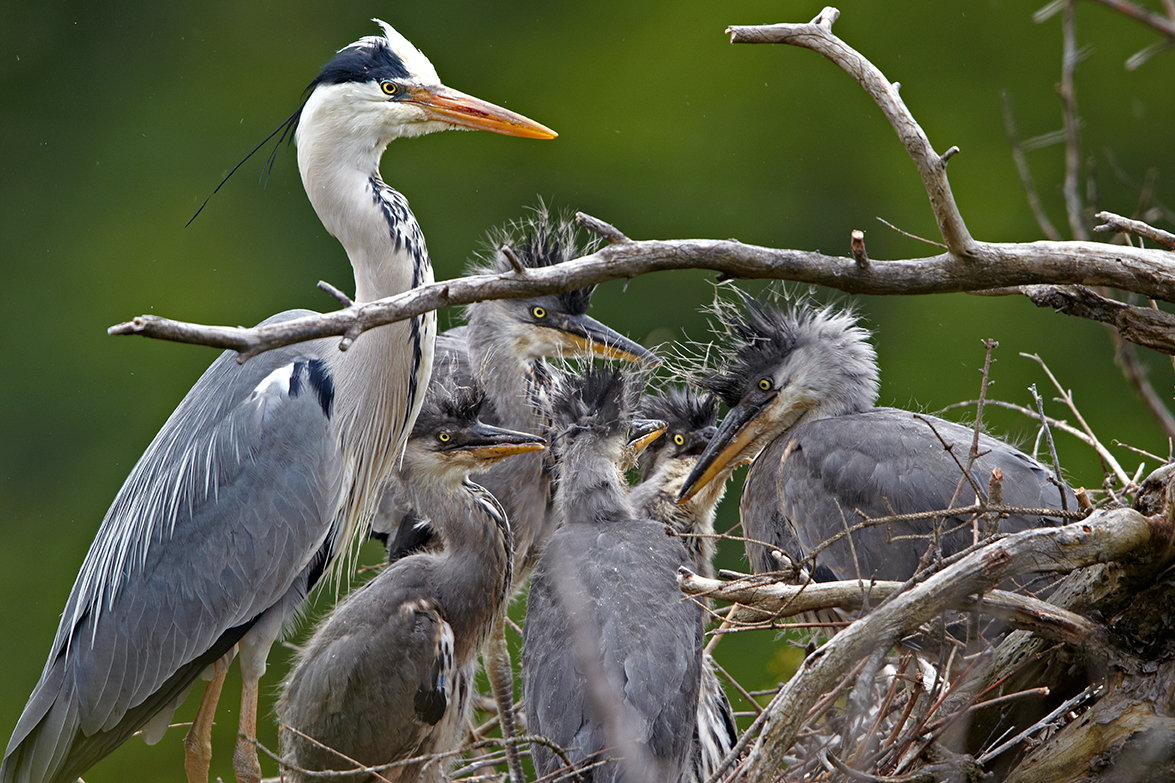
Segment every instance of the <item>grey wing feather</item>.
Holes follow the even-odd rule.
[[[617,744],[605,741],[602,719],[583,698],[584,681],[554,589],[550,568],[562,568],[576,572],[598,637],[604,669],[618,680],[632,738],[645,745],[668,780],[676,779],[687,757],[695,729],[702,648],[702,616],[698,606],[681,600],[676,585],[677,567],[690,562],[682,544],[666,537],[661,525],[634,520],[607,525],[606,533],[571,525],[553,536],[532,584],[524,644],[524,684],[532,729],[570,748],[578,746],[572,758],[582,758]],[[559,761],[548,755],[547,763],[557,765]]]
[[[769,540],[795,557],[802,557],[832,536],[862,521],[859,512],[871,518],[946,509],[963,473],[938,438],[943,437],[963,463],[973,437],[973,429],[952,422],[895,409],[880,408],[863,413],[817,420],[803,425],[768,448],[753,469],[756,487],[744,495],[744,523],[749,537]],[[872,528],[854,534],[855,554],[844,540],[827,548],[815,561],[827,577],[905,580],[913,574],[930,540],[887,543],[885,528]],[[1051,481],[1051,472],[1033,458],[993,438],[981,435],[980,457],[970,475],[984,495],[993,467],[1002,469],[1004,504],[1024,507],[1061,509],[1061,490]],[[1058,522],[1057,518],[1016,515],[1001,521],[1000,532],[1015,532]],[[889,525],[891,535],[929,535],[934,524],[930,519]],[[972,534],[969,524],[944,539],[944,552],[951,554],[971,544]],[[956,505],[969,505],[976,497],[969,484],[964,486]],[[761,546],[752,557],[756,567],[771,565]],[[1073,492],[1063,488],[1069,508],[1076,508]],[[948,529],[965,521],[957,516],[947,523]]]
[[[453,654],[453,631],[427,596],[428,574],[417,558],[406,558],[399,561],[341,603],[315,631],[283,686],[278,711],[281,722],[365,764],[376,765],[430,751],[421,744],[433,735],[432,726],[462,709]],[[283,743],[297,767],[316,770],[348,768],[344,760],[285,729]]]
[[[312,377],[322,351],[335,349],[323,341],[269,352],[240,367],[233,352],[221,355],[191,389],[135,466],[104,519],[73,587],[44,672],[12,736],[6,757],[27,741],[37,744],[31,756],[41,762],[50,754],[56,763],[94,751],[109,752],[183,691],[207,664],[229,650],[250,623],[284,596],[323,546],[339,502],[342,480],[338,447],[329,430],[332,395],[329,377]],[[7,782],[18,764],[9,758],[4,778]],[[266,321],[284,320],[305,313],[295,310]]]

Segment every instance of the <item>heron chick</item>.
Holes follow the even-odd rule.
[[[445,543],[441,553],[420,553],[399,559],[339,604],[319,625],[284,683],[278,709],[289,780],[318,780],[304,772],[379,766],[458,748],[469,711],[478,651],[494,620],[505,607],[512,581],[512,534],[505,514],[495,497],[468,478],[507,458],[544,449],[543,437],[486,425],[479,420],[484,394],[466,389],[449,392],[432,386],[409,439],[400,472],[415,507],[425,509]],[[389,781],[438,780],[447,762],[436,758],[383,769],[379,774]],[[372,780],[368,772],[334,779]]]
[[[714,521],[717,506],[724,494],[729,471],[711,481],[689,501],[679,505],[675,501],[691,470],[717,431],[718,400],[710,394],[702,396],[687,388],[670,387],[643,398],[638,411],[639,415],[667,422],[664,436],[655,441],[639,456],[640,481],[629,495],[637,516],[660,522],[671,535],[680,537],[697,573],[710,578],[714,576],[713,558],[715,554]],[[709,780],[739,739],[733,709],[719,679],[716,661],[706,651],[703,655],[698,704],[695,743],[682,783],[702,783]]]
[[[866,333],[850,312],[802,303],[787,309],[744,295],[744,309],[728,304],[719,308],[718,334],[727,363],[704,378],[704,383],[731,408],[683,487],[679,499],[688,500],[734,461],[754,459],[743,489],[740,512],[750,563],[757,573],[780,571],[785,566],[772,553],[777,550],[797,564],[812,558],[811,576],[819,581],[858,578],[903,581],[914,575],[934,538],[946,556],[973,544],[971,516],[930,517],[861,528],[827,546],[826,542],[866,519],[946,510],[961,484],[956,506],[966,506],[985,496],[993,469],[1002,470],[1003,503],[1008,506],[1037,509],[1077,508],[1071,489],[1056,484],[1051,471],[1032,457],[995,438],[980,434],[978,455],[968,479],[944,444],[964,463],[975,433],[973,428],[928,415],[876,405],[878,386],[877,358]],[[1009,533],[1059,522],[1056,517],[1014,514],[999,520],[999,533]]]
[[[7,746],[0,774],[2,783],[70,783],[141,728],[149,742],[158,740],[197,677],[210,668],[214,672],[185,743],[189,783],[206,783],[211,756],[209,733],[228,664],[239,649],[243,686],[234,770],[240,783],[255,783],[262,777],[255,746],[258,688],[271,644],[323,574],[338,566],[370,516],[420,407],[431,371],[436,322],[434,312],[364,333],[345,353],[330,339],[274,350],[239,366],[233,352],[220,356],[185,397],[138,461],[101,524],[71,592],[45,667]],[[433,272],[421,230],[404,197],[382,180],[378,165],[390,141],[452,128],[480,129],[529,138],[554,138],[554,132],[528,119],[442,85],[430,61],[391,26],[380,22],[384,34],[364,38],[337,52],[310,84],[307,99],[283,127],[294,128],[302,184],[324,227],[344,245],[355,274],[355,302],[368,302],[432,282]],[[308,313],[282,313],[267,324]]]
[[[482,418],[488,423],[528,432],[546,432],[551,424],[551,404],[566,373],[548,360],[598,357],[645,364],[658,363],[654,353],[587,314],[595,286],[536,297],[480,301],[465,307],[467,324],[438,334],[433,384],[480,384],[486,389],[487,405]],[[474,479],[498,497],[511,520],[518,560],[514,584],[521,587],[533,567],[532,546],[537,552],[556,526],[548,455],[532,454],[501,463]],[[525,270],[540,270],[593,252],[595,243],[581,241],[574,221],[556,216],[541,204],[528,216],[490,233],[490,250],[468,268],[468,275],[512,274],[516,264]],[[375,535],[385,540],[391,560],[429,543],[428,519],[421,512],[411,510],[393,480],[374,525]]]
[[[627,484],[619,467],[640,389],[631,375],[617,369],[589,369],[583,377],[570,378],[554,406],[556,434],[552,438],[557,477],[556,502],[565,524],[550,537],[536,567],[529,594],[522,655],[522,676],[529,733],[545,736],[563,748],[571,762],[593,781],[636,780],[677,781],[688,765],[696,726],[703,640],[702,609],[683,599],[677,586],[677,569],[692,563],[680,540],[666,535],[663,523],[636,516],[630,503]],[[534,745],[532,753],[538,775],[549,776],[561,769],[564,761],[546,747]]]

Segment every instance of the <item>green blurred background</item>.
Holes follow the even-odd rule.
[[[248,324],[291,307],[334,308],[313,286],[320,277],[350,291],[350,270],[340,246],[322,229],[302,191],[292,150],[281,149],[267,187],[259,184],[263,155],[247,163],[188,228],[184,224],[227,171],[298,106],[302,90],[336,49],[376,30],[369,17],[386,18],[426,53],[449,85],[531,116],[561,133],[552,143],[452,132],[393,144],[382,165],[386,180],[408,196],[428,239],[438,278],[458,276],[488,228],[518,216],[539,199],[606,219],[633,238],[735,238],[748,243],[847,254],[849,231],[864,228],[872,258],[910,258],[937,252],[881,225],[878,216],[918,236],[937,238],[920,179],[878,109],[844,73],[812,52],[773,46],[731,46],[726,25],[810,20],[820,2],[568,2],[120,3],[6,2],[0,31],[0,236],[6,359],[0,372],[0,730],[5,742],[40,672],[68,592],[98,524],[126,474],[173,407],[214,356],[209,349],[106,335],[106,327],[144,312],[207,323]],[[1039,239],[1005,140],[998,94],[1009,91],[1025,138],[1059,129],[1060,22],[1032,23],[1033,3],[847,2],[835,31],[903,85],[903,97],[938,149],[962,148],[949,167],[954,191],[973,236],[995,242]],[[953,296],[854,299],[874,331],[882,370],[882,403],[932,410],[977,396],[984,338],[999,340],[991,396],[1027,405],[1030,383],[1053,397],[1042,370],[1017,352],[1038,352],[1065,384],[1100,437],[1167,454],[1167,441],[1115,366],[1110,340],[1101,326],[1038,310],[1024,299]],[[1077,11],[1084,56],[1077,79],[1085,152],[1095,164],[1099,207],[1130,215],[1149,168],[1158,168],[1157,198],[1174,205],[1175,52],[1128,72],[1123,61],[1158,36],[1098,5],[1083,2]],[[713,296],[707,273],[683,271],[603,285],[592,314],[646,344],[706,335],[701,307]],[[182,780],[182,730],[172,730],[155,749],[133,740],[85,775],[89,781]],[[770,685],[786,669],[787,647],[763,632],[723,642],[718,655],[750,688]],[[1046,208],[1060,227],[1063,148],[1054,145],[1028,153]],[[220,709],[213,772],[229,779],[238,696],[235,668]],[[1060,458],[1074,484],[1100,485],[1101,469],[1088,448],[1061,434]],[[992,430],[1030,443],[1035,431],[1023,417],[993,410],[986,419]],[[1142,353],[1161,397],[1170,399],[1173,373],[1167,357]],[[264,688],[272,697],[289,653],[275,649]],[[719,525],[724,529],[737,521],[737,491],[730,492]],[[745,569],[740,550],[724,550],[722,566]],[[261,740],[274,746],[272,717],[266,712]],[[1132,469],[1141,459],[1115,445],[1119,458]],[[191,719],[193,697],[178,718]]]

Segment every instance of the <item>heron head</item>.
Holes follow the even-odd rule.
[[[499,461],[518,454],[542,450],[546,441],[540,436],[484,424],[479,419],[484,400],[484,392],[479,388],[458,387],[440,388],[441,384],[431,384],[421,411],[414,426],[405,451],[405,468],[411,481],[431,479],[440,483],[453,484],[463,481],[471,474],[484,472]]]
[[[654,365],[660,362],[654,353],[595,319],[587,315],[595,285],[550,295],[475,303],[468,308],[470,322],[495,335],[514,357],[531,361],[546,357],[596,357]],[[552,215],[541,203],[529,216],[495,232],[490,238],[491,250],[483,260],[470,268],[470,274],[509,275],[521,270],[541,270],[590,254],[599,247],[596,241],[583,241],[573,220]]]
[[[328,143],[333,147],[350,138],[378,155],[393,138],[415,136],[447,129],[477,129],[530,138],[547,139],[556,137],[556,132],[518,114],[444,86],[430,61],[391,25],[374,19],[383,28],[383,36],[367,36],[337,52],[308,87],[309,96],[297,120],[297,142],[300,149]]]
[[[732,358],[702,382],[731,408],[679,494],[679,503],[687,500],[710,481],[755,458],[771,442],[804,420],[840,415],[868,409],[876,404],[879,385],[875,351],[868,341],[868,332],[859,326],[852,312],[802,303],[786,309],[744,295],[743,311],[724,306],[717,308],[720,335],[728,342],[722,353]]]
[[[619,466],[625,461],[625,454],[638,453],[647,435],[649,441],[664,431],[664,422],[638,422],[634,428],[635,412],[644,384],[644,374],[616,367],[587,365],[581,374],[568,376],[557,391],[552,406],[553,429],[556,434],[552,441],[552,447],[557,461],[578,443],[588,441],[604,444],[610,459]]]
[[[670,461],[680,461],[692,464],[703,452],[717,431],[717,399],[711,394],[702,395],[686,388],[671,386],[643,399],[637,415],[666,421],[666,435],[653,443],[642,453],[639,463],[641,481],[645,481],[661,466]]]

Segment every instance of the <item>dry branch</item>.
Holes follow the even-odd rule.
[[[632,241],[608,224],[582,214],[579,221],[611,243],[595,253],[551,268],[438,282],[383,300],[256,329],[202,326],[148,315],[109,328],[110,334],[135,334],[238,351],[242,361],[274,347],[317,338],[342,336],[341,350],[368,329],[418,315],[429,310],[492,299],[537,296],[660,271],[691,268],[709,269],[727,278],[778,279],[829,287],[853,294],[905,295],[1017,289],[1021,286],[1079,284],[1108,286],[1175,303],[1175,256],[1163,250],[1114,246],[1086,241],[1043,241],[1027,243],[992,243],[976,241],[969,234],[953,198],[946,175],[947,154],[939,155],[901,100],[896,83],[890,83],[874,65],[830,32],[838,12],[828,7],[810,24],[728,28],[734,42],[786,42],[819,51],[851,75],[870,95],[886,115],[920,173],[948,252],[934,257],[861,263],[861,257],[833,257],[816,252],[758,247],[731,240]],[[1175,355],[1175,335],[1142,331],[1143,343]]]
[[[1044,569],[1067,571],[1123,557],[1140,558],[1165,556],[1173,543],[1172,522],[1165,518],[1146,518],[1132,510],[1123,509],[1097,513],[1083,521],[1057,528],[1036,529],[1013,535],[978,550],[911,589],[895,597],[881,607],[849,626],[809,657],[773,703],[762,732],[747,760],[746,779],[756,783],[772,779],[784,756],[795,741],[808,710],[833,683],[856,662],[880,648],[886,648],[970,594],[986,591],[1009,576]]]

